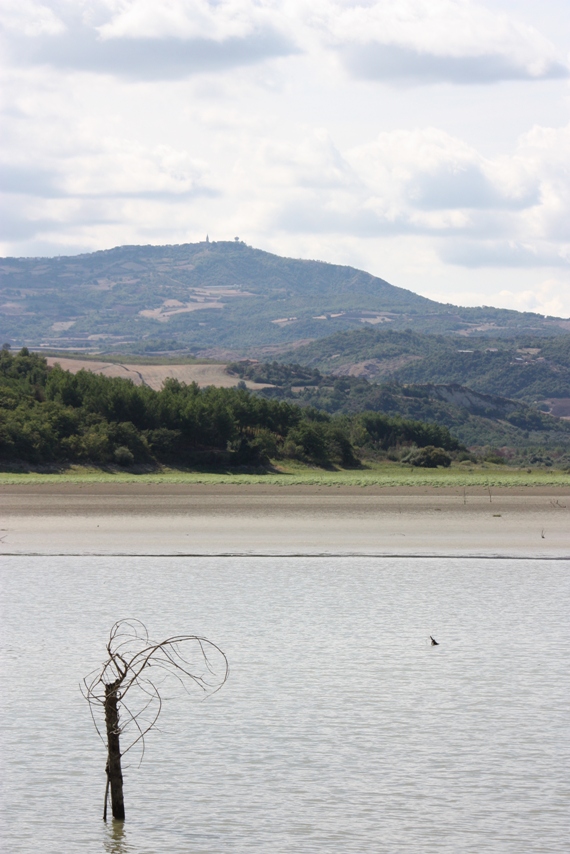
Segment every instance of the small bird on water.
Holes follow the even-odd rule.
[[[430,635],[431,644],[432,646],[439,645],[439,643],[431,636]]]

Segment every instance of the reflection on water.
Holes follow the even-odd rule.
[[[338,854],[518,854],[522,851],[566,852],[570,829],[568,795],[570,683],[566,675],[570,651],[570,566],[564,562],[346,558],[342,559],[284,559],[43,557],[3,559],[0,575],[3,614],[0,624],[0,653],[4,690],[0,693],[3,781],[7,786],[0,848],[13,854],[102,854],[221,854]],[[105,747],[98,738],[78,686],[83,675],[100,666],[110,626],[124,616],[143,619],[153,637],[192,632],[214,639],[229,656],[230,678],[222,691],[203,703],[183,693],[165,695],[160,730],[149,734],[142,766],[128,753],[124,763],[126,823],[102,823]]]
[[[104,849],[107,854],[132,854],[134,849],[129,845],[124,821],[118,821],[113,819],[105,824],[104,831]]]

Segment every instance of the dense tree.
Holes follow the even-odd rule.
[[[460,386],[404,386],[393,383],[378,385],[357,377],[331,377],[293,365],[268,364],[266,374],[263,365],[240,366],[238,374],[254,369],[283,382],[283,386],[253,394],[244,388],[201,388],[169,378],[159,392],[124,379],[112,378],[81,371],[74,375],[57,367],[49,369],[44,358],[25,349],[15,354],[6,347],[0,351],[0,460],[4,465],[22,461],[31,465],[81,463],[104,465],[163,464],[186,467],[267,466],[271,460],[287,457],[320,466],[341,465],[347,467],[358,465],[358,455],[401,457],[410,449],[431,446],[456,454],[462,450],[456,431],[464,445],[481,449],[483,456],[499,448],[516,449],[519,456],[552,454],[563,465],[569,465],[570,424],[518,402],[499,397],[477,395]]]
[[[129,464],[159,462],[183,465],[257,465],[267,463],[269,457],[279,456],[287,442],[290,449],[297,446],[303,459],[318,464],[354,460],[346,427],[335,423],[333,431],[313,425],[320,420],[327,424],[331,419],[327,414],[309,411],[290,403],[260,398],[243,389],[200,388],[194,383],[187,385],[170,378],[159,392],[145,386],[136,386],[129,380],[105,377],[83,370],[74,375],[57,366],[49,370],[44,359],[25,350],[15,355],[5,349],[0,358],[0,458],[40,463],[57,461]]]

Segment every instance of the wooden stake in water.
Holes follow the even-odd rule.
[[[107,778],[104,817],[106,821],[108,793],[110,787],[112,815],[114,819],[125,820],[125,814],[123,790],[123,780],[121,763],[119,713],[118,707],[120,678],[105,686],[105,718],[108,748],[108,755],[106,768]]]

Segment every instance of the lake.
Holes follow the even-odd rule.
[[[386,852],[402,854],[565,852],[570,834],[570,562],[553,560],[336,557],[322,558],[3,557],[1,561],[2,620],[1,653],[4,690],[2,694],[3,850],[7,852],[149,854],[200,854],[204,852],[319,852]],[[181,632],[205,635],[223,648],[230,662],[230,680],[209,700],[169,690],[157,730],[148,736],[145,757],[124,756],[126,824],[102,823],[105,755],[79,688],[80,679],[103,662],[109,628],[120,617],[140,618],[158,640]]]

